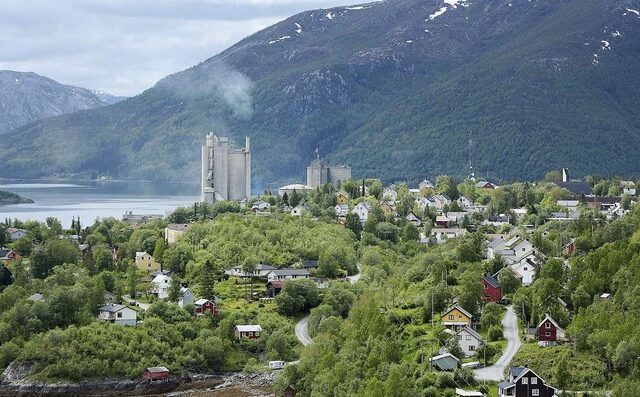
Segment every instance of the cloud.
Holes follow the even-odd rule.
[[[3,0],[0,4],[0,49],[0,69],[31,71],[54,79],[63,83],[102,90],[117,95],[134,95],[150,87],[163,77],[196,64],[212,56],[245,37],[293,14],[309,9],[359,3],[354,0],[101,0],[69,0],[53,3],[49,0]]]

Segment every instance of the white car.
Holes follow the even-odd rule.
[[[269,361],[269,367],[272,369],[282,369],[286,366],[286,362],[284,361]]]

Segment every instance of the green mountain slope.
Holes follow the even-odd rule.
[[[290,18],[253,35],[203,63],[164,79],[141,95],[108,107],[85,111],[38,122],[11,132],[20,144],[0,136],[0,176],[11,177],[109,175],[122,178],[164,180],[198,180],[199,141],[208,130],[229,135],[241,142],[243,134],[252,136],[255,190],[300,178],[316,147],[332,162],[352,164],[354,176],[413,181],[443,173],[462,175],[468,173],[469,157],[478,173],[494,178],[537,178],[549,169],[567,165],[575,174],[598,173],[640,173],[640,163],[633,160],[640,143],[640,15],[640,0],[446,0],[390,0],[358,6],[309,11]]]

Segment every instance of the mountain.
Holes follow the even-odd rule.
[[[0,176],[13,177],[109,175],[113,177],[158,180],[198,180],[200,143],[207,130],[230,136],[240,143],[245,134],[252,137],[254,190],[301,178],[317,147],[328,162],[352,165],[354,177],[378,177],[388,181],[415,181],[440,174],[467,175],[470,160],[476,173],[493,179],[540,178],[547,170],[569,167],[573,174],[639,174],[640,164],[636,159],[640,136],[640,0],[389,0],[369,4],[303,12],[246,38],[230,48],[190,69],[168,76],[142,94],[113,105],[40,121],[10,132],[21,144],[0,138]]]
[[[29,72],[20,72],[0,70],[0,132],[6,132],[29,123],[49,117],[70,113],[80,110],[90,109],[112,104],[124,99],[98,91],[94,91],[83,88],[61,84],[51,79]]]

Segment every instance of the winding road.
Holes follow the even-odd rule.
[[[507,341],[507,347],[502,356],[493,365],[480,369],[474,370],[474,375],[477,380],[482,381],[498,381],[502,380],[506,369],[520,349],[521,343],[516,315],[511,306],[509,306],[505,315],[502,321],[503,331],[504,336]]]
[[[312,341],[308,331],[308,324],[309,316],[307,315],[298,321],[295,326],[295,334],[298,340],[305,346],[310,345]],[[347,277],[351,284],[355,284],[360,278],[362,273],[360,263],[357,264],[358,273],[352,276]]]

